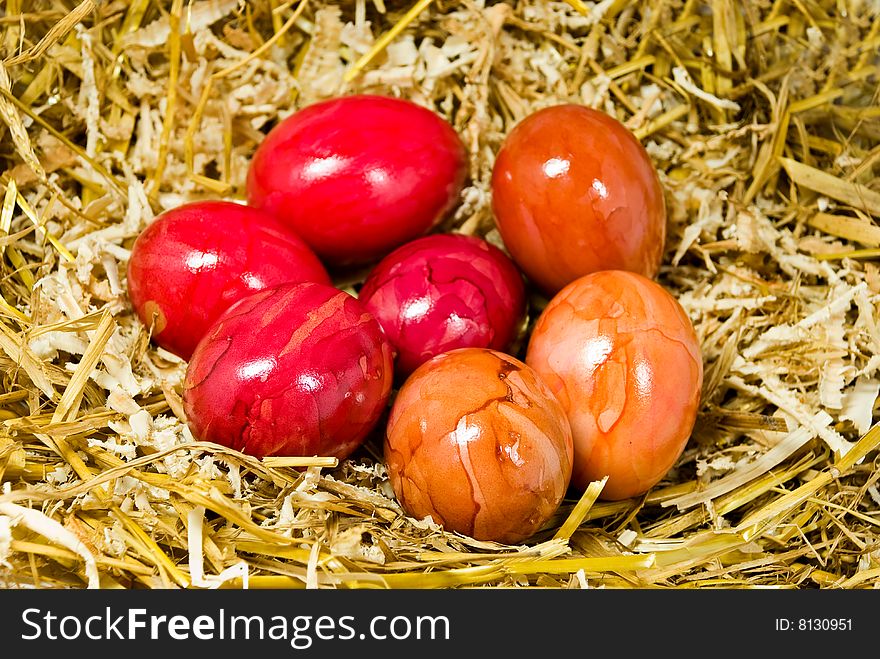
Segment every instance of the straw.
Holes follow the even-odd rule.
[[[489,3],[413,0],[331,3],[310,1],[148,0],[121,3],[8,2],[0,36],[0,184],[0,516],[11,537],[0,545],[0,586],[34,588],[675,588],[876,589],[880,584],[880,399],[880,185],[879,19],[871,3],[783,0],[762,4],[715,0]],[[502,244],[493,219],[491,181],[494,158],[510,128],[529,113],[555,103],[582,103],[609,113],[631,128],[658,170],[668,215],[660,283],[679,301],[700,339],[705,379],[695,426],[677,462],[652,489],[633,499],[605,500],[605,479],[569,490],[557,510],[532,537],[510,545],[451,532],[429,519],[414,519],[397,502],[383,460],[381,426],[346,460],[324,455],[256,457],[194,437],[187,424],[183,385],[186,363],[155,346],[128,301],[126,275],[132,242],[159,211],[193,199],[245,198],[248,164],[265,133],[290,113],[319,100],[352,93],[380,93],[413,100],[442,116],[466,139],[470,177],[454,209],[435,230],[474,234]],[[521,358],[545,296],[533,290],[516,352]],[[366,270],[347,273],[337,283],[355,292]]]

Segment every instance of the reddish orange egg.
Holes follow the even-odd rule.
[[[492,175],[492,203],[497,226],[509,251],[524,273],[543,291],[551,295],[576,278],[594,271],[616,269],[633,271],[651,278],[656,275],[663,253],[666,230],[666,212],[661,185],[653,163],[635,136],[615,118],[584,106],[565,104],[542,109],[526,117],[510,131],[497,156]]]
[[[535,372],[523,362],[503,353],[485,348],[460,348],[434,357],[417,368],[401,387],[390,412],[384,449],[389,478],[399,502],[410,515],[421,519],[429,515],[446,529],[484,540],[517,544],[539,530],[555,512],[570,482],[573,450],[570,427],[561,406]]]
[[[676,299],[660,285],[640,275],[622,271],[604,271],[587,275],[572,282],[553,297],[534,327],[527,350],[526,363],[535,369],[560,401],[571,423],[574,442],[573,486],[583,490],[590,482],[609,477],[601,496],[606,499],[622,499],[643,494],[662,479],[679,458],[691,434],[699,405],[703,374],[700,346],[692,323]]]

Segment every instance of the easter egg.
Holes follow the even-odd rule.
[[[640,275],[624,271],[602,271],[579,278],[555,294],[534,325],[527,349],[526,362],[537,371],[559,400],[571,423],[574,443],[573,486],[584,490],[590,482],[609,476],[601,495],[604,499],[622,499],[643,494],[660,481],[680,457],[693,429],[700,402],[703,368],[700,347],[693,325],[678,301],[659,284]]]
[[[256,149],[247,175],[247,202],[276,216],[302,237],[329,266],[347,266],[377,260],[399,245],[427,232],[441,220],[454,205],[467,175],[467,156],[464,145],[452,126],[438,114],[410,101],[375,95],[351,95],[318,102],[291,114],[274,127]]]
[[[183,402],[192,435],[256,456],[329,456],[344,459],[360,446],[383,414],[390,394],[393,374],[392,351],[376,320],[349,294],[321,283],[281,284],[242,299],[223,313],[195,349],[185,374]]]
[[[497,227],[510,254],[530,280],[549,296],[576,278],[600,270],[624,269],[652,278],[657,274],[663,253],[666,230],[666,212],[661,185],[653,163],[635,136],[618,120],[602,112],[572,103],[547,107],[526,117],[510,131],[498,152],[491,177],[492,205]]]
[[[161,212],[139,235],[133,245],[127,269],[127,284],[130,301],[140,320],[151,329],[153,342],[185,360],[189,359],[196,345],[219,315],[235,302],[255,292],[280,283],[309,281],[330,284],[329,274],[313,251],[294,233],[261,211],[228,201],[198,201]]]
[[[359,293],[359,299],[379,322],[395,350],[395,362],[398,373],[405,375],[436,354],[463,347],[485,347],[505,351],[516,336],[525,308],[524,282],[517,268],[501,250],[478,237],[452,234],[436,234],[417,239],[402,246],[387,256],[371,271]]]
[[[540,530],[557,509],[566,492],[571,475],[572,443],[568,421],[559,403],[531,367],[509,355],[484,348],[460,348],[437,356],[418,367],[401,387],[391,409],[386,432],[384,452],[390,482],[399,501],[408,514],[419,519],[429,515],[446,529],[481,540],[520,543]]]

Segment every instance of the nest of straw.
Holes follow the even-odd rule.
[[[869,0],[689,0],[623,1],[353,0],[31,1],[5,0],[0,18],[0,374],[0,585],[10,588],[322,587],[454,587],[880,588],[880,426],[874,427],[880,383],[880,270],[873,260],[880,254],[880,97],[880,6]],[[296,109],[325,97],[371,91],[408,98],[444,114],[464,138],[471,156],[470,180],[444,230],[483,235],[496,242],[488,186],[494,155],[510,126],[537,108],[569,100],[601,109],[621,119],[645,144],[661,175],[671,220],[661,280],[689,312],[701,340],[706,373],[701,411],[687,450],[665,480],[642,498],[611,503],[598,500],[599,485],[566,499],[548,526],[523,547],[477,542],[404,515],[388,485],[376,436],[349,460],[254,458],[194,439],[187,430],[180,397],[185,364],[152,345],[126,299],[125,266],[133,239],[159,211],[198,198],[241,198],[248,161],[266,130]],[[529,301],[532,321],[547,301],[536,295]],[[337,285],[357,291],[356,277]]]

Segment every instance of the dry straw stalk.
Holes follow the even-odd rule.
[[[435,0],[258,1],[218,0],[95,2],[5,0],[0,17],[0,368],[0,584],[7,586],[143,588],[181,587],[458,588],[472,587],[873,588],[880,586],[880,428],[875,426],[880,379],[880,267],[880,97],[880,8],[867,0],[666,0],[646,2]],[[390,493],[376,436],[352,459],[255,459],[190,436],[179,399],[185,364],[154,347],[126,301],[125,267],[133,239],[158,212],[188,199],[242,196],[247,163],[265,130],[297,108],[329,96],[371,91],[410,98],[445,115],[467,141],[472,174],[457,211],[443,228],[497,239],[488,187],[494,155],[510,126],[536,108],[567,101],[590,105],[619,117],[644,142],[662,177],[669,211],[669,239],[660,280],[683,303],[701,338],[706,375],[699,421],[683,457],[663,482],[639,500],[601,501],[602,481],[566,501],[545,529],[523,547],[477,542],[404,515]],[[547,300],[534,296],[531,321]]]

